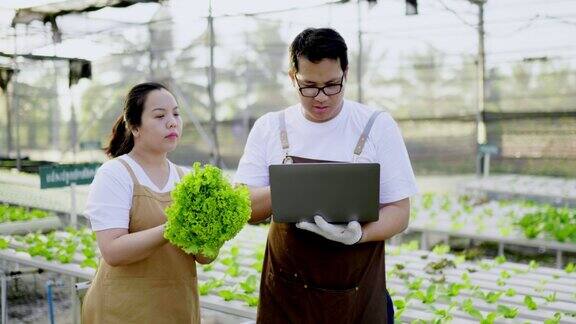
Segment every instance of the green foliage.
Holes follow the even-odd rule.
[[[23,221],[27,221],[35,219],[41,219],[46,217],[50,214],[45,211],[34,209],[27,211],[27,209],[23,207],[12,206],[5,204],[0,204],[0,223],[8,222]]]
[[[561,242],[569,242],[576,243],[576,210],[568,208],[559,208],[551,206],[546,206],[535,212],[524,215],[516,224],[520,227],[525,236],[530,239],[536,238],[542,235],[552,238]]]
[[[419,290],[421,287],[423,282],[423,278],[419,277],[421,278],[417,278],[412,281],[408,283],[408,288],[411,290]]]
[[[456,307],[457,303],[451,303],[448,308],[440,309],[442,308],[437,308],[433,307],[434,311],[434,314],[438,316],[434,321],[433,323],[437,323],[439,324],[449,322],[453,320],[452,310]]]
[[[258,287],[257,284],[258,284],[258,280],[257,276],[253,275],[251,275],[247,277],[245,281],[239,283],[240,286],[245,293],[248,294],[255,292]]]
[[[450,246],[446,244],[438,244],[433,248],[432,252],[439,255],[443,255],[449,253],[450,251]]]
[[[503,279],[509,279],[511,276],[508,271],[504,270],[503,269],[500,273],[500,277]]]
[[[555,292],[552,293],[544,296],[544,298],[548,303],[555,302],[557,299],[557,293]]]
[[[221,287],[224,283],[224,281],[225,280],[212,278],[208,280],[199,284],[198,288],[199,290],[199,294],[203,296],[208,295],[209,292],[213,289]]]
[[[401,298],[397,298],[393,299],[393,304],[395,308],[394,317],[394,318],[396,321],[400,321],[402,315],[406,309],[408,304],[406,300],[400,297]]]
[[[265,252],[265,248],[264,247],[260,247],[255,249],[254,256],[256,259],[258,261],[262,263],[264,259]]]
[[[424,209],[429,209],[432,207],[434,200],[434,194],[432,193],[424,193],[422,196],[422,205]]]
[[[405,308],[406,306],[406,301],[402,298],[397,298],[393,300],[393,303],[396,309],[397,310],[401,310]]]
[[[505,256],[501,255],[499,256],[497,256],[494,260],[496,264],[500,265],[506,262],[507,261]]]
[[[431,274],[435,274],[442,273],[444,269],[449,268],[456,268],[456,264],[453,261],[446,258],[443,258],[438,261],[434,262],[434,261],[430,262],[426,265],[424,269],[426,273]]]
[[[232,264],[226,269],[225,273],[232,277],[238,277],[241,273],[240,267],[239,264],[235,263],[233,264]]]
[[[455,297],[459,295],[461,289],[465,287],[465,285],[457,283],[452,283],[448,286],[447,291],[447,295],[451,297]]]
[[[98,263],[96,259],[94,258],[88,258],[83,261],[82,260],[81,267],[86,267],[95,269],[98,267]]]
[[[257,306],[259,301],[259,298],[260,297],[247,294],[236,294],[236,298],[240,300],[242,300],[250,307],[255,307]]]
[[[516,318],[517,315],[518,317],[518,308],[516,307],[512,308],[505,305],[498,305],[498,306],[496,309],[497,312],[505,318]]]
[[[251,214],[249,192],[247,188],[243,186],[234,188],[226,179],[219,168],[209,165],[201,167],[199,163],[195,163],[191,172],[185,176],[172,192],[173,203],[166,209],[167,221],[164,236],[173,244],[183,249],[188,254],[202,254],[208,257],[216,257],[221,246],[227,241],[233,238],[243,227],[249,219]]]
[[[553,317],[544,321],[544,324],[556,324],[560,323],[561,315],[561,313],[557,312],[555,313],[554,313]]]
[[[538,308],[537,304],[536,304],[531,296],[526,295],[524,299],[524,304],[527,308],[531,310],[535,310]]]
[[[252,268],[259,272],[260,273],[262,272],[263,264],[261,261],[257,261],[253,263],[252,262],[251,268]]]
[[[233,291],[226,289],[222,290],[221,289],[218,293],[218,295],[224,299],[226,301],[230,301],[235,298],[235,294]]]
[[[516,295],[517,294],[515,289],[511,288],[508,288],[505,293],[506,296],[508,297],[512,297]]]
[[[0,236],[0,250],[1,250],[5,249],[9,247],[9,245],[8,241],[4,238],[1,238]]]
[[[218,290],[218,295],[226,301],[237,300],[246,302],[247,306],[254,307],[258,305],[258,297],[250,294],[240,293],[237,292],[233,290],[227,289],[223,289],[219,291]]]
[[[5,248],[8,248],[10,242],[20,247],[14,248],[18,251],[25,252],[32,256],[39,256],[44,258],[49,261],[55,261],[65,264],[75,262],[79,263],[81,267],[97,268],[98,264],[96,255],[97,247],[95,236],[91,230],[85,228],[77,230],[70,228],[65,231],[52,232],[47,234],[37,233],[30,233],[23,236],[12,236],[9,240],[6,238],[0,238],[0,248],[3,241],[5,244]]]
[[[467,299],[463,301],[460,308],[474,318],[480,320],[483,318],[482,314],[476,308],[473,304],[472,300],[468,297]]]
[[[492,304],[498,301],[501,296],[502,296],[503,292],[495,292],[491,291],[486,294],[485,294],[484,298],[487,303]]]
[[[486,317],[482,318],[480,322],[482,324],[491,324],[495,321],[498,314],[495,312],[491,312],[487,314]]]
[[[408,252],[415,251],[419,249],[419,241],[417,240],[413,240],[407,243],[402,243],[401,245],[392,247],[390,254],[393,255],[399,255],[404,252]]]
[[[438,298],[437,293],[437,286],[436,284],[432,284],[430,285],[429,285],[425,292],[421,290],[416,291],[409,294],[409,296],[413,296],[420,300],[422,303],[427,304],[433,304],[436,300]]]

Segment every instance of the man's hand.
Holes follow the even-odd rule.
[[[314,218],[314,223],[310,222],[300,222],[296,224],[297,228],[310,231],[322,236],[327,239],[339,242],[348,245],[352,245],[358,243],[362,237],[362,226],[356,221],[352,221],[345,225],[338,225],[330,224],[324,220],[321,216],[316,215]]]

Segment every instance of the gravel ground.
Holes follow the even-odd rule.
[[[19,277],[7,279],[7,299],[8,323],[50,323],[49,309],[45,283],[49,281],[56,283],[53,287],[53,299],[55,323],[72,323],[70,312],[71,307],[70,290],[67,277],[53,273],[47,272],[39,274],[27,274]]]
[[[72,305],[69,278],[55,273],[44,272],[40,274],[31,274],[9,279],[7,283],[8,323],[13,324],[50,323],[50,319],[48,301],[45,283],[50,280],[56,283],[53,287],[53,296],[54,318],[55,323],[62,324],[73,324],[72,311]],[[253,321],[231,315],[225,314],[208,309],[201,309],[202,323],[211,324],[245,324],[254,323]]]

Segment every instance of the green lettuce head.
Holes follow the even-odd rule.
[[[236,235],[249,220],[251,212],[249,192],[247,187],[241,186],[234,188],[224,176],[219,168],[211,165],[201,166],[197,161],[192,167],[192,171],[183,177],[172,192],[172,203],[166,210],[167,221],[164,234],[165,238],[174,245],[179,247],[189,254],[201,254],[211,258],[216,257],[221,246]]]

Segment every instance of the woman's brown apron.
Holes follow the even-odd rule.
[[[362,243],[350,246],[326,239],[314,233],[296,228],[294,224],[288,224],[272,222],[269,231],[263,267],[257,323],[388,323],[389,296],[386,290],[385,267],[385,245],[383,241]],[[289,147],[283,112],[280,117],[281,139],[285,155],[284,163],[324,163],[329,161],[312,160],[288,155]],[[355,160],[360,155],[373,123],[378,113],[372,115],[361,136],[354,152]]]
[[[194,256],[189,255],[167,242],[146,259],[128,265],[112,267],[102,259],[94,279],[84,299],[82,309],[82,323],[186,323],[200,323],[200,313],[195,260]],[[133,171],[125,161],[118,159],[128,170],[134,184],[134,192],[130,214],[129,233],[145,230],[163,224],[166,220],[164,210],[171,202],[170,192],[162,193],[155,193],[139,183]],[[180,178],[184,177],[182,170],[177,168]]]

